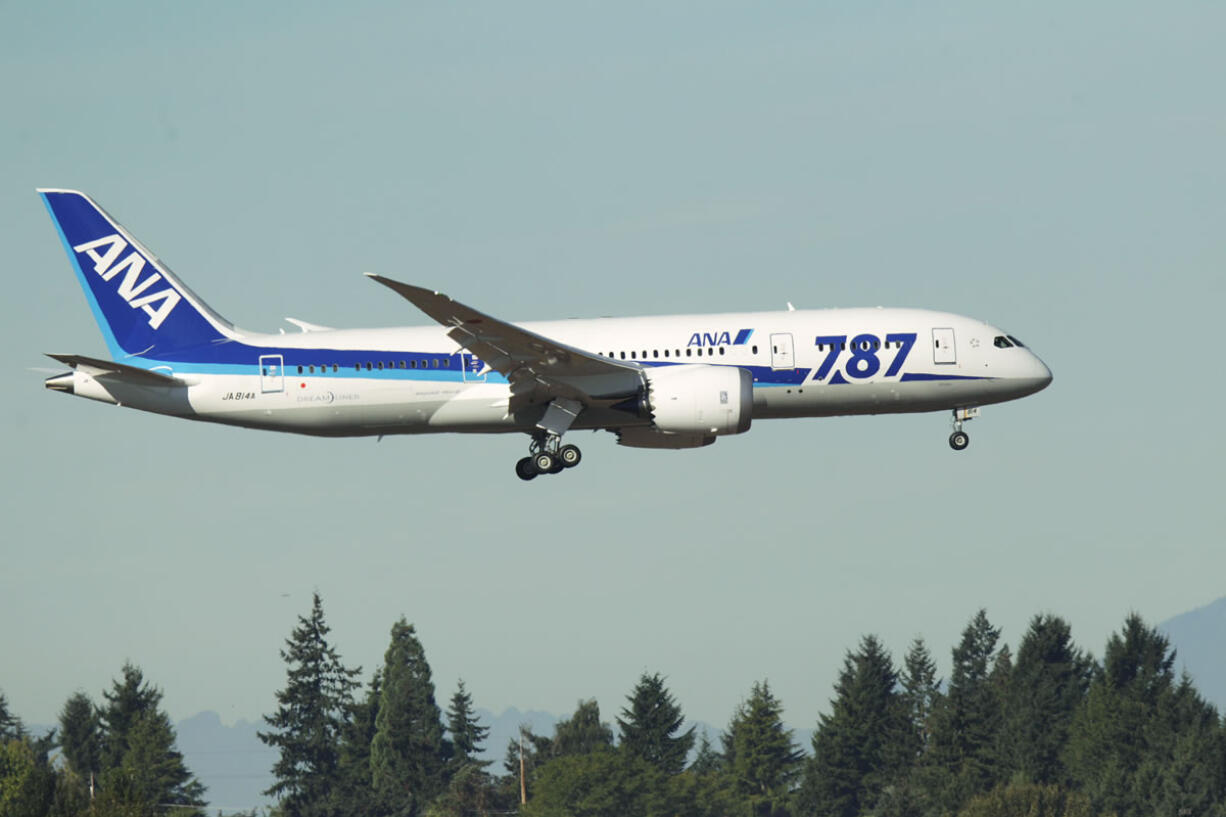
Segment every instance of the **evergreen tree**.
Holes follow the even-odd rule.
[[[1040,785],[1063,784],[1070,782],[1062,757],[1074,715],[1082,703],[1089,685],[1094,663],[1072,644],[1070,626],[1060,618],[1048,615],[1036,615],[1022,640],[1005,699],[1001,746],[1001,755],[1006,765],[1004,776],[1021,775],[1022,779]]]
[[[785,727],[781,718],[782,704],[771,692],[767,681],[754,684],[749,698],[739,706],[723,738],[727,770],[738,793],[746,799],[749,813],[755,817],[785,814],[793,783],[799,773],[803,754],[792,740],[792,732]]]
[[[715,774],[723,771],[725,767],[724,758],[719,752],[715,751],[705,730],[699,736],[697,749],[693,763],[689,766],[689,771],[697,775],[704,775]]]
[[[130,780],[137,798],[142,802],[155,805],[162,809],[169,805],[184,806],[203,806],[204,786],[194,778],[185,766],[182,754],[175,748],[175,733],[168,717],[164,712],[154,709],[143,713],[131,724],[127,739],[128,746],[120,767]]]
[[[364,697],[351,705],[350,714],[343,726],[338,761],[338,786],[333,798],[338,814],[370,813],[374,809],[370,757],[370,749],[376,730],[376,720],[382,692],[382,670],[378,669],[374,674]]]
[[[925,755],[931,747],[932,720],[941,698],[940,686],[941,682],[936,675],[936,665],[922,638],[916,638],[912,643],[905,658],[903,670],[900,677],[901,697],[909,728],[909,740],[914,759],[918,760]]]
[[[279,798],[286,817],[325,815],[332,813],[331,795],[338,784],[339,742],[350,710],[352,693],[358,683],[352,679],[361,670],[344,668],[336,651],[327,641],[328,627],[325,623],[320,596],[315,592],[309,617],[300,617],[280,656],[288,664],[286,688],[277,692],[278,710],[264,719],[272,730],[258,733],[261,741],[280,750],[280,756],[272,770],[276,781],[265,793]]]
[[[103,731],[101,758],[101,768],[116,768],[121,766],[129,747],[129,738],[132,728],[142,717],[157,710],[162,698],[161,692],[144,681],[142,670],[129,662],[125,662],[121,670],[122,678],[113,680],[111,690],[102,692],[106,703],[101,712]]]
[[[81,691],[69,697],[60,714],[61,748],[65,759],[72,770],[85,779],[101,771],[102,732],[100,715],[89,697]]]
[[[445,771],[450,753],[449,744],[445,741],[440,709],[436,703],[431,671],[414,628],[403,617],[392,627],[390,644],[385,654],[380,704],[376,719],[376,731],[371,746],[372,786],[385,813],[396,815],[417,815],[446,785]]]
[[[16,740],[25,736],[25,731],[21,721],[18,717],[10,712],[9,706],[4,694],[0,691],[0,746],[11,740]]]
[[[940,790],[933,792],[946,810],[954,810],[972,796],[990,789],[996,781],[998,770],[996,754],[1001,718],[1000,685],[1008,664],[1007,659],[996,666],[996,683],[991,679],[1000,631],[989,623],[985,610],[980,609],[964,630],[959,645],[952,650],[953,668],[947,693],[942,699],[933,719],[932,761],[938,772],[930,782]]]
[[[102,724],[101,743],[98,764],[103,773],[100,782],[100,789],[123,787],[125,801],[161,808],[170,805],[189,807],[203,806],[204,787],[190,772],[175,744],[176,738],[168,716],[160,707],[163,692],[146,682],[140,669],[126,661],[121,672],[122,677],[113,681],[111,690],[103,693],[106,704],[99,716]],[[82,694],[77,701],[70,699],[64,710],[87,718],[85,707],[92,707],[88,699]],[[89,763],[88,720],[83,725],[84,741],[73,748],[80,762]]]
[[[1092,682],[1084,703],[1074,716],[1065,757],[1073,779],[1099,810],[1116,812],[1121,817],[1207,813],[1226,798],[1226,754],[1216,711],[1200,697],[1186,680],[1176,683],[1173,669],[1175,654],[1166,637],[1134,615],[1128,616],[1121,633],[1112,635],[1106,647],[1102,671]]]
[[[614,741],[613,733],[608,723],[601,723],[599,705],[594,699],[579,702],[576,710],[571,717],[560,721],[555,726],[555,733],[551,743],[551,756],[556,757],[585,754],[611,749]]]
[[[483,768],[489,765],[489,761],[478,761],[477,757],[483,750],[483,743],[489,733],[489,728],[481,725],[473,710],[472,699],[465,686],[464,681],[460,678],[457,690],[451,698],[448,711],[448,731],[453,749],[453,761],[458,766],[473,762]]]
[[[801,801],[818,813],[835,817],[852,817],[872,809],[885,786],[899,778],[915,759],[915,748],[911,739],[906,704],[896,690],[898,677],[890,657],[874,636],[865,636],[857,653],[848,653],[836,685],[830,715],[822,715],[813,738],[814,757],[807,765]]]
[[[662,677],[658,674],[648,675],[644,673],[627,699],[630,705],[623,709],[617,721],[620,730],[622,750],[651,764],[667,774],[677,774],[684,770],[689,753],[695,741],[694,727],[677,734],[684,722],[680,707],[666,688]]]

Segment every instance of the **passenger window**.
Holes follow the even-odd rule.
[[[659,350],[653,350],[653,358],[659,359]]]
[[[757,345],[753,345],[755,346],[752,346],[752,354],[756,355],[757,353],[758,355],[758,349]]]
[[[371,371],[372,369],[372,363],[368,361],[368,362],[365,363],[365,370],[367,371]]]
[[[297,373],[301,375],[302,373],[303,375],[303,366],[298,364],[297,369]]]
[[[686,352],[686,356],[691,358],[692,354],[692,349],[687,347]]]
[[[377,363],[376,361],[377,369],[379,370],[383,370],[384,366],[382,361],[378,361]]]
[[[719,349],[719,354],[724,356],[725,352],[725,347],[720,346]]]
[[[439,363],[438,359],[433,359],[432,364],[433,368],[437,368],[439,367]]]
[[[708,356],[713,356],[714,354],[714,348],[709,346],[707,350]]]
[[[355,363],[355,371],[361,372],[361,364],[359,363]]]

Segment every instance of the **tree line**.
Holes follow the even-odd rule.
[[[690,726],[661,674],[643,673],[612,724],[604,721],[595,700],[584,700],[546,736],[525,729],[509,743],[501,771],[481,758],[488,735],[461,680],[444,711],[436,701],[432,672],[414,626],[402,619],[393,625],[383,665],[363,685],[331,644],[318,593],[280,651],[288,673],[260,738],[280,752],[269,794],[277,798],[276,814],[286,817],[458,817],[516,813],[531,817],[803,817],[1159,817],[1226,816],[1226,722],[1174,668],[1175,654],[1167,638],[1132,614],[1108,641],[1101,661],[1074,645],[1068,623],[1052,614],[1033,617],[1014,654],[982,609],[974,615],[951,650],[952,672],[946,681],[923,639],[915,639],[898,665],[876,637],[867,635],[846,656],[807,753],[782,721],[783,706],[766,680],[754,684],[714,744]],[[37,740],[26,733],[0,696],[0,816],[201,814],[203,791],[175,749],[173,728],[159,706],[162,693],[145,683],[138,669],[127,664],[99,707],[79,692],[64,705],[57,733]]]

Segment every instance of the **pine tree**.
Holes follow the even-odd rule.
[[[999,686],[1001,677],[1008,664],[1007,660],[997,665],[997,683],[993,684],[992,673],[1000,631],[991,625],[982,608],[964,630],[959,645],[952,650],[953,668],[948,689],[933,719],[932,761],[940,774],[934,780],[941,790],[934,793],[946,810],[955,810],[971,796],[989,790],[998,779],[997,742],[1001,719]]]
[[[912,748],[916,760],[926,755],[931,746],[932,719],[941,699],[941,682],[936,675],[936,665],[922,638],[916,638],[912,643],[906,656],[900,679],[902,689],[901,696],[910,730]]]
[[[792,733],[782,722],[782,704],[771,692],[767,681],[754,684],[748,699],[739,706],[722,738],[728,773],[732,776],[735,788],[747,801],[750,815],[773,815],[783,808],[789,799],[793,782],[799,772],[803,755],[792,739]]]
[[[280,655],[288,665],[286,688],[277,692],[278,710],[263,720],[273,729],[258,734],[263,742],[280,750],[280,757],[272,769],[276,781],[265,793],[279,798],[286,817],[325,815],[332,813],[331,795],[338,784],[339,742],[351,705],[352,692],[358,683],[353,679],[361,670],[344,668],[336,651],[327,641],[328,627],[325,623],[320,596],[315,592],[309,617],[301,617]]]
[[[1069,780],[1062,758],[1073,717],[1084,701],[1094,663],[1072,644],[1070,626],[1060,618],[1048,615],[1036,615],[1022,640],[1005,697],[1001,747],[1005,763],[1004,776],[1021,775],[1024,780],[1041,785],[1066,784]]]
[[[191,775],[175,745],[176,735],[168,717],[164,712],[154,709],[140,714],[132,724],[127,737],[128,747],[120,766],[131,781],[137,796],[143,802],[163,808],[168,805],[187,806],[203,806],[204,786]]]
[[[550,751],[553,757],[587,754],[612,748],[614,740],[612,731],[608,724],[601,722],[599,706],[594,699],[579,702],[576,710],[571,717],[560,721],[555,726],[555,733],[551,743]]]
[[[145,682],[141,669],[126,661],[122,668],[122,678],[113,681],[111,690],[102,692],[106,703],[101,712],[103,731],[101,762],[102,768],[116,768],[122,765],[124,757],[127,753],[130,733],[134,725],[144,716],[157,710],[163,694]]]
[[[17,740],[25,736],[25,732],[21,719],[11,713],[7,700],[2,692],[0,692],[0,745],[12,740]]]
[[[719,773],[725,769],[724,757],[714,749],[706,732],[704,730],[699,736],[697,749],[693,763],[689,767],[688,771],[698,775],[707,775]]]
[[[102,737],[100,715],[90,698],[81,691],[71,696],[65,704],[60,714],[61,748],[65,759],[73,771],[84,779],[101,771],[101,759]]]
[[[808,764],[801,799],[821,814],[852,817],[872,809],[886,785],[895,781],[912,763],[915,755],[905,704],[896,690],[898,676],[890,657],[874,636],[866,636],[856,653],[848,652],[836,686],[830,714],[821,716],[813,739],[814,757]]]
[[[677,774],[684,770],[689,753],[695,741],[694,726],[678,735],[684,720],[681,709],[665,686],[663,678],[658,674],[648,675],[644,673],[627,699],[630,705],[623,709],[617,721],[621,736],[621,749],[629,755],[642,759],[669,775]]]
[[[483,743],[489,733],[489,728],[481,725],[473,710],[472,697],[467,691],[463,680],[459,679],[457,689],[450,701],[448,712],[448,731],[453,749],[453,760],[457,767],[473,762],[483,768],[489,765],[488,761],[477,760],[477,756],[484,752]]]
[[[1128,616],[1121,632],[1110,636],[1101,671],[1092,682],[1084,703],[1073,718],[1065,757],[1073,780],[1089,796],[1097,809],[1124,817],[1147,817],[1155,814],[1206,813],[1226,797],[1226,749],[1216,711],[1197,694],[1187,679],[1177,682],[1173,670],[1175,654],[1166,637],[1134,615]]]
[[[338,761],[338,784],[333,797],[337,812],[343,814],[371,813],[374,807],[370,758],[370,749],[376,730],[376,720],[382,693],[382,669],[374,673],[365,695],[351,706],[350,713],[343,726]]]
[[[101,771],[100,789],[123,787],[125,802],[142,804],[146,807],[160,807],[170,804],[188,807],[203,806],[204,787],[191,773],[176,746],[176,737],[168,716],[160,707],[162,692],[145,681],[142,670],[127,661],[121,671],[122,677],[113,681],[111,690],[102,692],[107,705],[98,713],[102,726],[98,765]],[[71,705],[81,740],[72,750],[78,754],[77,762],[90,763],[89,730],[87,712],[93,706],[83,694],[72,698],[64,708],[67,714]]]
[[[431,671],[414,628],[403,617],[392,627],[390,644],[385,654],[380,704],[376,719],[376,732],[371,745],[372,786],[385,813],[397,815],[417,815],[446,787],[445,773],[450,752],[449,744],[445,741],[440,709],[436,704]]]

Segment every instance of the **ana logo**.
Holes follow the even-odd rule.
[[[182,297],[176,290],[170,287],[146,294],[163,277],[156,271],[141,281],[141,277],[146,261],[134,248],[123,260],[118,260],[129,244],[117,234],[104,237],[72,247],[76,253],[85,253],[94,264],[94,270],[105,281],[110,282],[123,272],[123,276],[118,285],[118,294],[134,309],[140,308],[149,315],[149,326],[156,330],[171,313]]]
[[[741,329],[736,333],[735,337],[728,331],[709,333],[692,333],[686,347],[702,347],[744,345],[755,330],[751,329]]]

